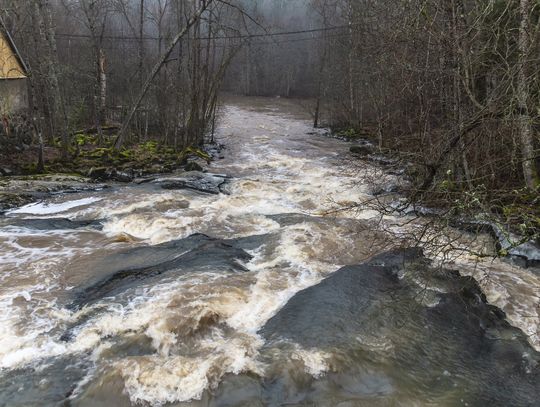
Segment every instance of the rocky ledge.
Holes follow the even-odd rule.
[[[486,298],[473,277],[461,277],[457,272],[432,267],[419,250],[405,249],[381,254],[362,264],[344,267],[321,282],[294,295],[287,303],[258,333],[266,340],[265,349],[291,349],[293,357],[297,349],[311,349],[326,355],[331,371],[316,383],[305,377],[280,392],[280,404],[309,404],[327,394],[346,399],[377,397],[385,405],[396,399],[405,399],[412,394],[414,399],[427,398],[432,405],[508,406],[537,406],[540,389],[540,354],[529,344],[525,334],[508,323],[503,311],[487,303]],[[335,381],[347,384],[347,388],[335,390]],[[279,378],[268,378],[267,385],[272,386]]]
[[[108,187],[106,184],[98,183],[91,179],[82,176],[58,174],[52,175],[14,176],[0,178],[0,214],[14,208],[42,199],[47,196],[53,194],[100,190]]]

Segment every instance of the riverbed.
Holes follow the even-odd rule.
[[[533,272],[499,260],[482,259],[460,252],[440,270],[440,258],[405,249],[404,232],[418,226],[399,217],[355,207],[355,203],[373,199],[373,177],[382,183],[399,183],[401,179],[366,162],[351,164],[349,144],[313,130],[303,104],[284,99],[241,98],[228,101],[222,110],[216,139],[225,145],[224,158],[214,161],[201,177],[220,187],[214,191],[163,187],[186,175],[179,173],[141,184],[115,185],[98,191],[58,194],[6,213],[0,220],[0,406],[89,406],[173,405],[178,406],[427,406],[538,405],[539,374],[540,277]],[[489,241],[459,232],[458,241],[488,250]]]

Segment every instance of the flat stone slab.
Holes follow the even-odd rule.
[[[87,178],[78,176],[70,175],[55,174],[53,175],[21,176],[0,178],[0,213],[19,207],[54,194],[101,190],[109,186],[105,184],[96,183]]]
[[[227,193],[224,187],[230,177],[220,174],[216,174],[197,172],[190,172],[185,175],[177,177],[161,178],[153,181],[158,184],[165,190],[188,189],[204,193],[213,194]]]

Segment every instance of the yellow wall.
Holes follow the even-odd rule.
[[[11,79],[14,78],[25,78],[24,70],[16,56],[9,45],[9,44],[3,33],[0,32],[0,79],[7,78]]]

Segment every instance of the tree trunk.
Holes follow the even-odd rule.
[[[144,37],[143,39],[144,33],[144,0],[140,0],[139,21],[139,40],[138,59],[139,57],[138,66],[139,85],[142,89],[144,82]]]
[[[54,141],[54,127],[50,93],[48,89],[47,74],[47,68],[44,64],[44,59],[37,57],[32,65],[31,74],[29,77],[31,89],[33,87],[32,93],[37,101],[33,106],[38,106],[41,110],[42,116],[35,108],[33,114],[38,121],[36,124],[41,131],[45,133],[46,140],[52,144]],[[37,49],[43,49],[44,46],[43,41],[44,39],[40,29],[39,18],[37,11],[38,9],[34,7],[31,13],[33,46]]]
[[[321,104],[323,84],[324,80],[324,73],[326,64],[327,54],[327,43],[326,32],[323,32],[323,38],[322,42],[323,50],[319,63],[319,66],[317,82],[317,92],[315,109],[314,116],[314,128],[319,128],[320,116]],[[323,17],[323,25],[326,29],[327,26],[326,15],[324,12]]]
[[[67,116],[64,102],[59,85],[59,79],[56,42],[54,28],[52,24],[52,16],[50,6],[48,0],[41,1],[35,0],[36,13],[38,18],[40,35],[43,36],[46,49],[45,55],[47,60],[48,72],[52,95],[54,99],[54,110],[60,119],[60,126],[62,149],[62,158],[68,159],[69,136]]]
[[[353,10],[354,12],[353,4],[353,0],[349,0],[348,5],[348,27],[350,39],[350,46],[348,54],[348,62],[349,90],[349,105],[351,122],[356,123],[358,118],[357,119],[356,110],[355,91],[354,87],[355,83],[354,78],[354,70],[355,54],[354,56],[355,46],[353,24]]]
[[[99,74],[99,115],[100,125],[105,124],[106,120],[106,107],[107,85],[107,79],[105,67],[106,60],[105,55],[103,49],[99,49],[99,62],[98,66]]]
[[[451,48],[453,81],[452,86],[452,102],[454,137],[459,137],[459,144],[458,159],[456,159],[456,168],[460,170],[459,161],[461,161],[461,169],[463,173],[463,177],[468,184],[471,184],[471,179],[465,142],[462,136],[464,119],[464,115],[462,105],[462,67],[464,63],[463,54],[464,54],[463,47],[461,40],[464,31],[463,16],[465,11],[461,0],[452,0],[449,12],[449,22],[452,40]]]
[[[530,0],[520,0],[520,20],[519,39],[518,46],[519,50],[517,94],[518,114],[517,120],[521,144],[522,160],[522,167],[525,183],[528,188],[534,188],[538,180],[538,176],[535,166],[535,159],[533,137],[533,131],[531,123],[531,119],[528,108],[529,97],[528,72],[528,59],[530,51],[530,22],[531,4]]]

